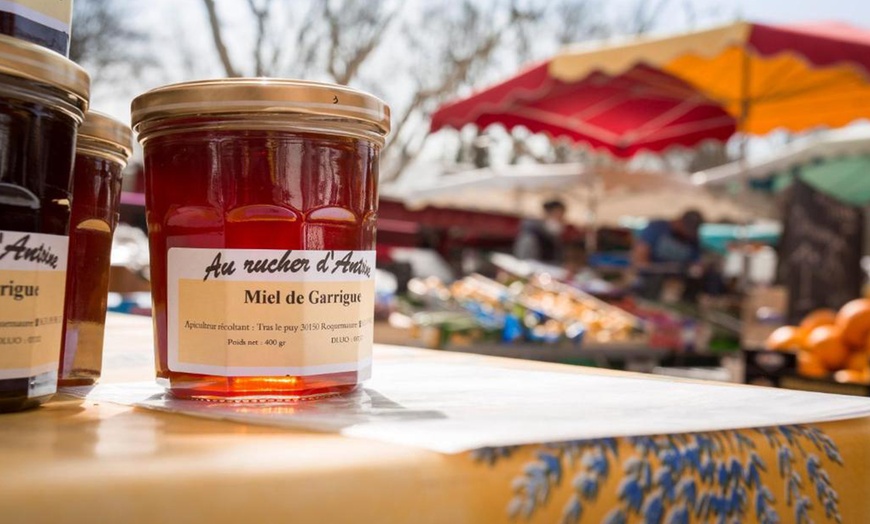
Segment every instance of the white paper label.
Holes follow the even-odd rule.
[[[361,380],[369,377],[373,331],[375,251],[252,250],[172,248],[168,254],[168,364],[171,371],[224,376],[304,376],[358,371]]]
[[[57,370],[61,341],[67,261],[68,236],[0,231],[0,379],[32,377],[44,373]]]
[[[69,34],[72,15],[72,0],[0,0],[0,10],[20,16],[54,30]]]

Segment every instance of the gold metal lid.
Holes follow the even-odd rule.
[[[128,126],[117,120],[101,112],[90,110],[85,115],[85,119],[78,132],[78,137],[81,144],[82,139],[89,140],[93,143],[102,144],[106,144],[109,148],[121,151],[126,158],[130,157],[132,153],[132,131]]]
[[[90,91],[90,78],[87,72],[77,64],[60,54],[37,45],[4,35],[0,35],[0,74],[31,80],[52,86],[68,93],[73,98],[72,102],[83,110],[87,107]]]
[[[188,82],[163,86],[147,92],[135,98],[132,103],[132,121],[134,130],[139,131],[143,122],[173,117],[187,117],[205,115],[225,115],[259,113],[274,113],[297,114],[356,121],[373,126],[385,136],[390,130],[390,109],[384,102],[369,94],[341,85],[287,79],[265,78],[231,78]]]

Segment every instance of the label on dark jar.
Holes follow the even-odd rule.
[[[0,0],[0,32],[46,47],[68,57],[72,11],[72,0]]]
[[[359,371],[361,381],[370,375],[373,328],[375,251],[268,250],[173,248],[168,251],[168,365],[171,371],[222,376],[304,376]]]
[[[26,378],[57,370],[60,348],[63,319],[65,282],[67,263],[68,236],[0,231],[0,379]]]

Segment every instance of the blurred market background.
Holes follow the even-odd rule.
[[[870,4],[860,1],[622,0],[353,1],[216,0],[131,2],[76,0],[70,56],[94,75],[93,107],[129,122],[129,99],[147,89],[172,82],[223,76],[293,77],[347,84],[374,93],[392,105],[392,131],[382,156],[378,232],[378,300],[376,342],[381,342],[752,383],[870,394],[870,345],[842,335],[870,320],[870,305],[860,302],[838,312],[845,304],[866,295],[869,268],[866,209],[870,194]],[[113,250],[111,310],[150,314],[141,150],[125,172],[122,219]],[[698,255],[666,270],[638,258],[639,246],[656,242],[652,230],[678,228],[699,211]],[[557,200],[564,204],[564,226],[548,233],[558,245],[559,257],[517,257],[517,241],[527,229],[543,225],[543,204]]]

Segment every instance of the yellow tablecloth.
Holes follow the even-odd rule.
[[[0,520],[3,524],[45,522],[451,522],[504,522],[515,518],[522,522],[716,522],[725,515],[723,522],[870,522],[870,418],[823,424],[639,438],[623,438],[481,450],[457,455],[448,455],[365,440],[207,420],[113,405],[61,399],[35,411],[0,416]],[[105,381],[143,380],[151,370],[125,365],[124,353],[150,347],[150,329],[146,319],[113,316],[108,331]],[[527,368],[555,369],[552,364],[524,363]]]

